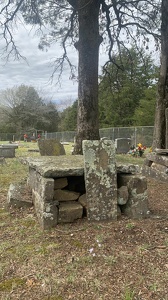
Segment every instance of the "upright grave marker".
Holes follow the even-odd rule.
[[[95,221],[108,220],[117,219],[117,176],[115,156],[115,145],[113,141],[107,140],[94,140],[96,141],[84,140],[83,143],[84,163],[85,183],[86,188],[87,208],[87,212],[88,220]]]

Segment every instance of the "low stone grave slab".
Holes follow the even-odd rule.
[[[18,144],[1,144],[0,146],[4,148],[7,148],[5,147],[10,148],[18,149]]]
[[[28,149],[28,152],[39,152],[39,149]]]
[[[15,151],[16,147],[14,147],[11,145],[0,145],[0,157],[8,158],[12,158],[15,157]]]

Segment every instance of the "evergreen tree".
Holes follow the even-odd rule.
[[[113,59],[117,65],[120,61],[120,68],[116,65],[110,63],[104,73],[100,78],[99,91],[99,108],[100,124],[101,128],[115,126],[115,127],[122,126],[130,126],[134,124],[134,114],[135,110],[139,107],[140,100],[144,98],[146,89],[154,85],[156,85],[157,69],[150,57],[142,50],[138,52],[133,46],[128,52],[124,47],[121,51],[121,55],[117,55],[113,57]]]
[[[156,95],[157,85],[155,85],[153,86],[148,88],[144,90],[144,95],[142,99],[140,99],[139,104],[139,105],[135,110],[135,112],[133,118],[134,122],[133,125],[136,126],[154,126],[155,111],[156,101]]]
[[[60,131],[76,131],[77,127],[77,109],[78,101],[76,100],[72,105],[63,110],[60,117],[61,119]]]
[[[58,127],[59,119],[58,112],[55,105],[51,102],[47,103],[40,97],[34,87],[30,86],[21,85],[21,86],[10,89],[5,90],[1,93],[1,97],[3,104],[3,116],[6,116],[6,119],[9,125],[13,127],[13,129],[17,132],[29,131],[31,129],[37,129],[51,131],[57,131]]]

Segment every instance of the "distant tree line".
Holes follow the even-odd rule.
[[[48,102],[41,98],[35,88],[31,86],[21,85],[22,86],[15,87],[1,91],[0,96],[0,132],[5,132],[19,133],[32,131],[34,129],[38,129],[51,132],[58,130],[59,121],[60,119],[56,104],[50,101]]]
[[[100,128],[114,127],[145,126],[153,126],[154,122],[156,95],[156,88],[159,69],[154,63],[149,55],[145,54],[143,50],[138,51],[133,46],[128,52],[124,47],[121,51],[121,54],[113,57],[115,64],[109,63],[106,69],[99,78],[99,118]],[[59,107],[52,101],[47,101],[40,97],[38,93],[34,87],[23,85],[2,91],[0,95],[0,132],[8,132],[19,133],[33,129],[40,129],[48,132],[67,131],[72,131],[76,130],[77,124],[77,111],[78,101],[76,100],[73,104],[62,111],[59,111]],[[120,61],[120,68],[117,67]]]

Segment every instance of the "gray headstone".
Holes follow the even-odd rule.
[[[115,146],[113,141],[107,140],[98,140],[92,141],[88,140],[83,142],[84,163],[85,181],[86,188],[87,208],[88,208],[87,215],[89,220],[97,220],[95,221],[104,220],[117,219],[117,175],[115,157]]]
[[[54,139],[50,139],[42,140],[44,139],[39,139],[38,141],[39,151],[40,149],[40,154],[43,156],[56,156],[63,155],[67,154],[65,152],[64,146],[61,143]]]
[[[132,142],[130,138],[117,138],[115,141],[116,153],[119,154],[124,154],[129,153],[127,152],[131,149],[130,148]]]

